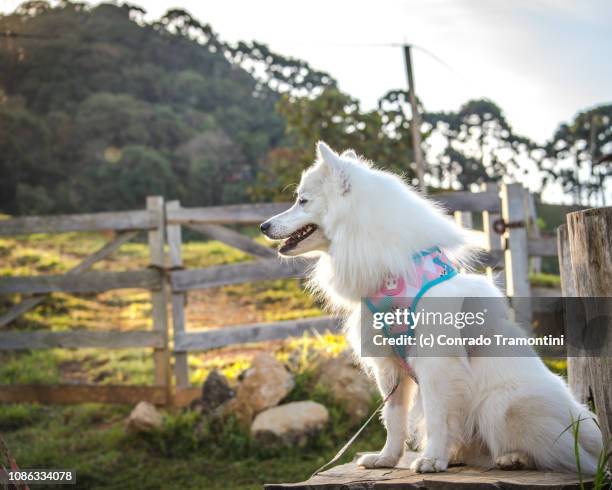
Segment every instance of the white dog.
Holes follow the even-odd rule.
[[[406,442],[410,437],[423,451],[411,466],[417,473],[446,471],[449,461],[494,466],[505,469],[531,468],[576,472],[572,430],[564,430],[580,417],[579,447],[581,468],[584,473],[595,474],[597,457],[602,450],[601,434],[591,413],[574,399],[563,380],[549,371],[538,357],[470,357],[468,361],[457,357],[411,357],[408,361],[418,383],[413,379],[391,351],[388,357],[362,357],[361,362],[374,376],[383,397],[396,388],[382,411],[387,434],[385,446],[379,453],[362,457],[359,464],[368,468],[395,466],[402,456]],[[415,272],[410,257],[421,250],[437,247],[456,260],[461,260],[469,241],[467,233],[446,216],[441,209],[415,192],[398,176],[377,169],[350,150],[339,155],[323,143],[318,143],[318,161],[303,173],[295,204],[287,211],[271,218],[260,226],[270,239],[284,240],[278,252],[286,257],[310,253],[319,256],[310,278],[312,287],[324,297],[332,308],[345,316],[345,331],[353,349],[358,355],[361,349],[360,306],[362,298],[375,293],[388,277],[408,277]],[[480,275],[461,273],[430,289],[424,298],[500,297],[501,293],[489,279]]]

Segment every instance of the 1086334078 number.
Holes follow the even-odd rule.
[[[38,483],[51,484],[76,484],[76,474],[74,470],[36,469],[22,469],[18,470],[5,470],[4,475],[5,483],[14,484],[22,483],[23,484],[34,484]],[[3,477],[2,472],[0,472],[0,483],[2,483]]]

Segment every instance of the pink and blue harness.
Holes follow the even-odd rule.
[[[424,294],[433,287],[452,278],[459,273],[446,255],[436,246],[412,255],[415,271],[413,280],[409,281],[403,277],[388,277],[379,291],[373,295],[365,299],[366,304],[372,313],[393,311],[400,309],[414,312]],[[414,330],[411,324],[403,324],[391,326],[384,323],[383,332],[388,337],[399,337],[403,335],[414,336]],[[406,364],[407,354],[407,347],[403,345],[393,345],[394,351]]]

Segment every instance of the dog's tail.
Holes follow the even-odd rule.
[[[586,409],[586,407],[582,407],[579,418],[574,418],[568,427],[559,427],[560,434],[548,451],[539,455],[534,455],[539,467],[561,471],[567,471],[589,475],[594,475],[597,471],[599,457],[603,449],[602,435],[597,422],[595,415]]]

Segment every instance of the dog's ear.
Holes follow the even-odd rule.
[[[345,150],[341,155],[341,157],[345,157],[356,160],[358,159],[358,157],[355,151],[351,149],[347,150]]]
[[[333,169],[339,166],[338,165],[339,155],[335,152],[323,141],[319,141],[317,144],[317,151],[318,155],[322,161],[328,165]]]
[[[342,195],[347,194],[350,190],[351,187],[349,178],[345,163],[343,163],[339,155],[332,150],[325,142],[319,141],[317,144],[317,152],[320,159],[333,176],[337,178],[340,185]]]

